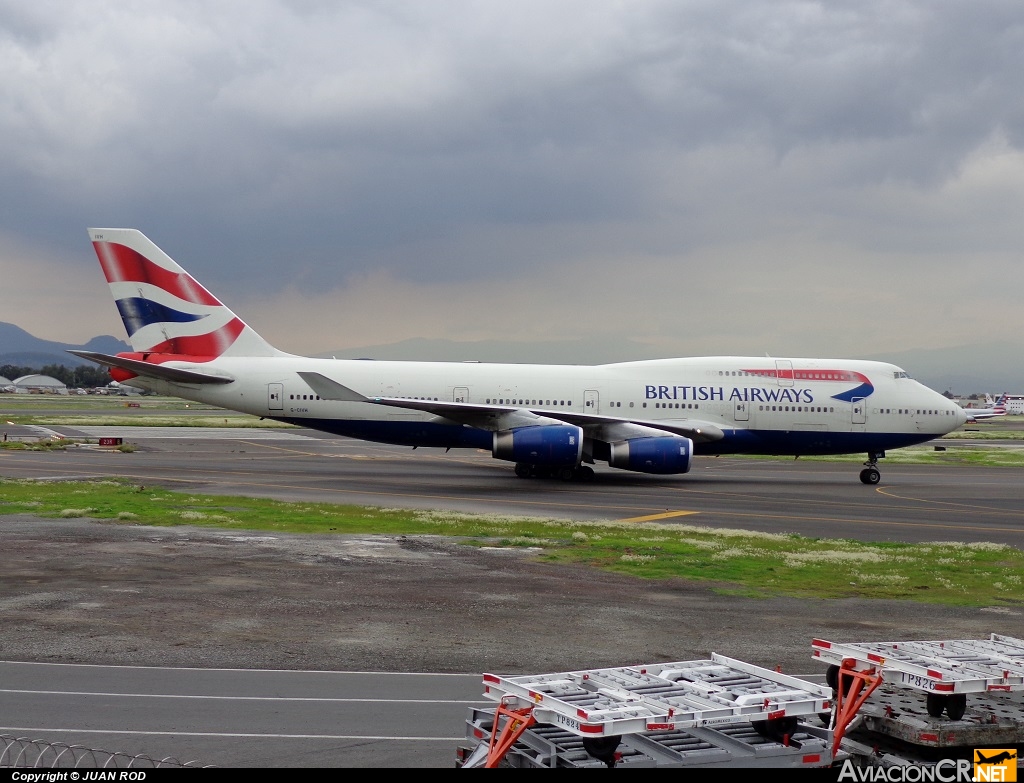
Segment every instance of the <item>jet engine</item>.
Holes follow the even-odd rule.
[[[690,469],[693,450],[693,443],[689,438],[674,436],[637,438],[610,443],[610,454],[608,462],[611,467],[638,472],[657,474],[674,474],[687,473]]]
[[[575,466],[579,464],[582,455],[583,435],[581,428],[569,425],[542,425],[495,432],[493,436],[492,454],[495,458],[517,462],[543,466]]]

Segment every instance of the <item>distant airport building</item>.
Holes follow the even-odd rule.
[[[7,392],[13,392],[14,390],[13,381],[3,376],[0,376],[0,393]]]
[[[1024,414],[1024,395],[1015,395],[1009,394],[1006,395],[1005,404],[1008,414]]]
[[[53,377],[37,374],[23,376],[14,380],[12,384],[16,393],[59,394],[68,395],[68,389],[64,383]]]

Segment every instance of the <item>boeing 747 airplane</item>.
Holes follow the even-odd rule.
[[[515,464],[515,475],[589,479],[595,475],[590,465],[600,460],[614,468],[652,474],[684,474],[690,470],[694,455],[751,454],[783,455],[868,454],[860,479],[865,484],[879,483],[878,459],[889,449],[918,444],[945,434],[966,423],[966,413],[959,405],[915,381],[897,365],[863,360],[737,357],[733,356],[668,359],[585,366],[339,360],[301,357],[276,350],[139,231],[133,229],[89,229],[89,233],[134,351],[112,355],[77,350],[72,353],[111,368],[111,376],[123,384],[354,438],[414,447],[477,448]]]

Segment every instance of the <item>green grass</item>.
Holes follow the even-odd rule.
[[[957,430],[942,436],[941,440],[1024,440],[1024,431],[1019,430],[1001,429],[990,429],[982,430]]]
[[[879,466],[883,473],[888,465],[943,465],[1020,468],[1024,466],[1024,446],[1014,447],[959,446],[936,442],[926,445],[889,450]],[[860,464],[865,462],[866,454],[848,454],[842,455],[800,456],[800,461]],[[722,456],[731,459],[777,460],[792,460],[793,457],[765,455],[736,454]],[[936,445],[944,447],[942,451],[935,450]],[[699,456],[695,460],[706,459]]]
[[[7,416],[7,419],[17,424],[28,425],[63,426],[75,427],[84,426],[140,426],[163,427],[199,427],[294,428],[295,425],[271,420],[245,414],[221,413],[182,416],[166,415],[128,415],[108,413],[91,415],[42,415],[38,416],[20,415]]]
[[[0,514],[29,513],[48,518],[88,517],[120,523],[166,526],[185,525],[283,533],[421,535],[449,536],[473,546],[529,547],[540,561],[580,564],[652,580],[681,579],[703,582],[724,593],[764,597],[783,595],[801,597],[899,599],[964,606],[1018,606],[1024,603],[1024,552],[1002,544],[938,542],[924,544],[870,543],[655,523],[578,522],[565,520],[287,502],[241,497],[191,495],[117,481],[63,482],[0,479]]]
[[[0,405],[4,411],[3,420],[22,425],[69,426],[142,426],[243,427],[288,427],[293,426],[198,403],[167,397],[141,397],[57,395],[2,395]],[[175,414],[187,410],[191,413]]]
[[[52,411],[56,409],[70,411],[93,410],[114,410],[129,407],[129,403],[142,409],[173,410],[186,409],[216,411],[220,408],[200,403],[187,401],[179,398],[154,396],[134,396],[130,397],[94,395],[46,395],[24,394],[2,394],[0,398],[0,405],[6,412],[39,410]]]
[[[898,465],[970,465],[982,467],[1008,467],[1017,468],[1024,467],[1024,446],[1018,447],[959,446],[946,443],[935,442],[927,445],[888,450],[884,459],[879,463],[884,475],[885,466]],[[803,461],[863,463],[866,459],[864,454],[836,455],[799,457]],[[935,450],[936,445],[944,447],[942,451]],[[764,457],[771,459],[786,459],[783,457]]]
[[[15,450],[46,451],[65,450],[69,442],[66,440],[54,440],[50,438],[42,438],[32,441],[0,441],[0,449]]]

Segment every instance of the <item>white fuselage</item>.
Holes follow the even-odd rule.
[[[556,419],[559,414],[585,414],[653,424],[695,421],[713,424],[725,433],[724,439],[695,446],[698,453],[740,452],[782,454],[878,452],[931,439],[957,429],[966,419],[961,406],[911,379],[896,365],[863,360],[718,357],[670,359],[587,366],[314,359],[296,356],[250,358],[223,356],[207,363],[170,362],[167,366],[217,371],[237,379],[224,385],[179,384],[150,378],[133,379],[131,383],[165,393],[256,415],[370,440],[411,445],[484,446],[485,438],[467,437],[466,427],[431,412],[320,398],[297,373],[316,372],[369,398],[432,400],[526,410]]]

